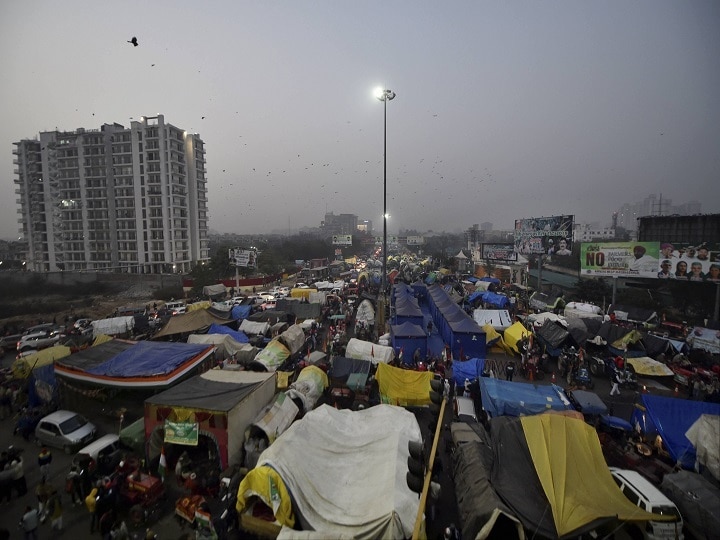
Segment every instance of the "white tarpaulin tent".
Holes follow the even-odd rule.
[[[243,332],[247,335],[265,335],[270,328],[270,324],[267,322],[257,322],[244,319],[240,325],[239,330]]]
[[[395,353],[392,347],[361,340],[352,337],[347,344],[345,356],[348,358],[358,359],[370,361],[374,364],[391,362],[394,358]]]
[[[359,411],[340,410],[324,405],[307,414],[303,419],[294,423],[259,457],[258,466],[268,465],[279,474],[293,498],[293,507],[303,530],[313,530],[324,538],[350,537],[358,540],[384,538],[411,538],[419,504],[418,496],[408,488],[406,481],[408,450],[408,441],[421,441],[421,431],[415,416],[401,407],[380,405]],[[361,452],[363,459],[356,459]]]
[[[601,307],[589,303],[573,302],[569,302],[564,309],[564,316],[567,318],[592,318],[602,320],[603,318]]]
[[[123,316],[121,317],[116,317],[96,320],[92,321],[93,335],[94,338],[100,335],[114,336],[130,332],[134,326],[134,316]]]
[[[473,318],[481,328],[482,327],[489,323],[496,331],[501,332],[513,325],[513,319],[510,315],[508,310],[475,309],[473,312]]]
[[[369,326],[374,325],[375,319],[375,310],[372,303],[366,299],[359,304],[355,316],[356,324],[358,321],[362,321]]]
[[[563,316],[557,315],[551,312],[543,312],[538,314],[532,314],[528,315],[527,320],[533,324],[537,328],[542,327],[547,320],[551,320],[560,324],[567,329],[568,323]]]
[[[702,465],[706,467],[715,479],[720,480],[720,415],[702,414],[687,431],[685,435],[695,448],[697,461]]]

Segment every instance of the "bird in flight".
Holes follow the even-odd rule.
[[[138,45],[138,41],[136,37],[132,37],[132,39],[128,41],[128,43],[132,43],[136,48]]]

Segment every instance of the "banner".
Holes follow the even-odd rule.
[[[486,260],[503,261],[517,261],[518,258],[513,244],[482,244],[481,258]]]
[[[236,248],[230,248],[228,254],[231,266],[244,267],[257,267],[257,254],[256,250]]]
[[[660,242],[659,265],[657,269],[657,278],[664,279],[684,280],[694,282],[711,282],[716,283],[720,282],[720,244],[713,242],[703,242],[698,244],[682,243]]]
[[[574,216],[570,215],[536,218],[515,220],[514,243],[516,252],[524,255],[531,254],[547,254],[563,256],[571,256]]]
[[[198,444],[199,432],[199,424],[196,422],[173,422],[165,419],[164,428],[164,442],[184,445],[197,446]]]
[[[634,277],[657,278],[659,261],[660,247],[660,242],[595,242],[581,244],[581,275],[619,277]]]
[[[332,244],[335,245],[352,245],[352,235],[333,235],[332,238]]]
[[[387,243],[389,244],[393,244],[398,242],[398,237],[395,235],[387,235]],[[383,236],[375,236],[375,244],[378,245],[382,245],[383,241]]]

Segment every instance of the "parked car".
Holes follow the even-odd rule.
[[[90,442],[96,437],[96,427],[83,416],[74,412],[65,410],[58,410],[42,418],[35,428],[35,440],[38,445],[45,445],[63,449],[68,454],[73,453],[77,448]]]
[[[73,459],[73,464],[78,464],[89,458],[94,465],[94,468],[97,473],[102,475],[111,474],[122,460],[124,455],[128,454],[131,451],[121,443],[120,438],[117,434],[108,434],[99,438],[80,450]]]
[[[261,304],[261,308],[263,311],[271,309],[276,309],[276,300],[272,299],[272,300],[265,301],[265,302]]]
[[[52,346],[59,342],[62,336],[62,331],[58,329],[50,331],[42,331],[29,334],[22,336],[17,343],[17,351],[22,352],[31,349],[40,350]]]
[[[671,516],[675,519],[671,521],[651,521],[645,526],[632,525],[633,530],[629,531],[632,538],[661,539],[673,538],[679,540],[684,540],[682,517],[676,505],[651,483],[636,471],[622,469],[611,467],[610,470],[615,482],[628,499],[642,509],[648,512],[661,515]]]
[[[246,297],[242,296],[235,296],[231,298],[232,305],[240,305],[244,301]]]
[[[473,399],[463,396],[456,396],[454,404],[454,416],[460,421],[473,423],[473,422],[477,423],[478,421]]]
[[[275,296],[273,294],[269,292],[264,291],[262,292],[256,293],[262,298],[264,302],[275,300]]]
[[[11,334],[13,335],[8,335],[0,337],[0,348],[6,351],[15,350],[17,346],[18,341],[22,338],[23,334]]]

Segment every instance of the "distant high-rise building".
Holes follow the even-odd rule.
[[[484,223],[480,224],[480,230],[488,232],[493,230],[493,224],[490,222],[482,222]]]
[[[321,226],[326,237],[334,235],[353,235],[357,233],[358,229],[358,217],[353,214],[340,214],[336,215],[331,212],[325,214],[324,220]]]
[[[637,227],[637,218],[647,216],[688,215],[701,214],[701,203],[697,201],[692,201],[678,205],[673,205],[672,200],[660,195],[651,194],[642,201],[635,203],[626,203],[617,211],[617,226],[621,227],[627,230],[634,231]]]
[[[20,231],[28,243],[28,269],[40,272],[64,270],[118,271],[140,273],[187,272],[198,262],[209,260],[207,194],[204,143],[197,134],[190,134],[165,122],[163,115],[132,121],[129,129],[119,124],[105,124],[98,130],[86,130],[41,132],[38,140],[24,140],[14,143],[16,186]]]

